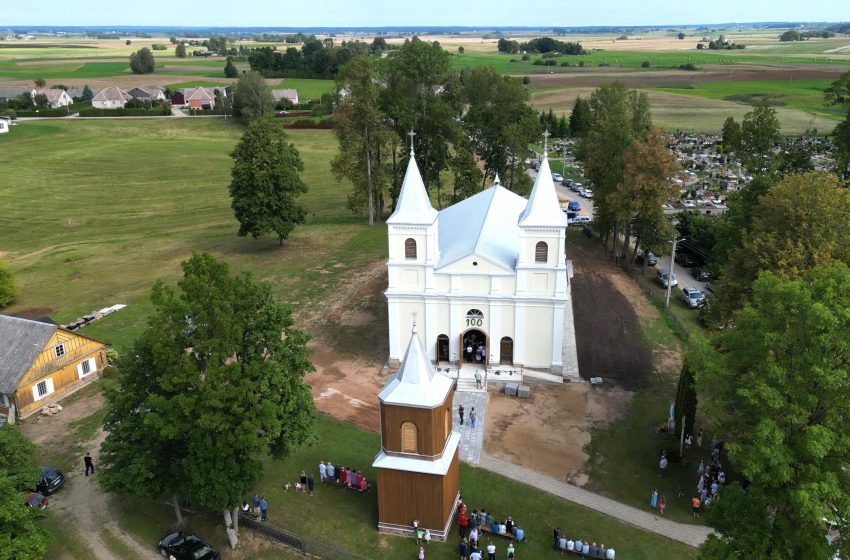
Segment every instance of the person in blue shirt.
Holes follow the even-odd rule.
[[[267,514],[268,504],[266,499],[264,495],[260,500],[261,520],[262,521],[267,521]]]
[[[516,529],[515,534],[516,538],[520,541],[524,540],[524,531],[521,527],[517,526]]]

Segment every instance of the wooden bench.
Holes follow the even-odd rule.
[[[502,532],[494,533],[489,525],[483,524],[479,526],[479,531],[482,533],[488,533],[486,534],[501,536],[509,539],[510,540],[515,540],[521,542],[517,538],[515,534],[507,532]],[[523,541],[526,540],[524,536]]]

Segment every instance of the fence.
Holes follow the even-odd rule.
[[[691,333],[691,327],[684,323],[675,312],[665,306],[666,294],[666,289],[653,281],[654,277],[651,278],[644,275],[641,269],[635,267],[629,266],[624,269],[636,282],[651,301],[657,305],[670,326],[681,339],[687,340]],[[676,289],[671,289],[671,306],[675,304],[678,293]]]
[[[268,523],[257,520],[255,516],[251,514],[240,513],[239,526],[252,529],[271,541],[279,543],[309,555],[331,560],[370,560],[370,559],[329,544],[302,537]]]

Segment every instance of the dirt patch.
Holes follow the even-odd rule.
[[[654,318],[658,314],[645,301],[637,285],[622,272],[602,257],[598,252],[574,243],[567,246],[569,255],[572,260],[575,275],[572,281],[572,290],[579,369],[584,378],[601,377],[608,381],[613,381],[627,389],[637,389],[645,386],[647,377],[652,370],[651,352],[643,342],[640,320]]]
[[[88,417],[100,409],[104,404],[104,398],[97,385],[93,383],[58,402],[64,407],[61,412],[52,416],[42,416],[39,412],[19,422],[23,433],[41,449],[50,449],[52,453],[63,455],[81,442],[70,442],[68,436],[71,431],[70,424]]]
[[[371,431],[378,431],[379,423],[377,395],[385,383],[384,361],[389,352],[386,302],[383,293],[387,286],[386,265],[382,260],[369,266],[366,270],[347,279],[317,308],[305,311],[299,319],[315,337],[310,345],[314,352],[311,358],[317,370],[305,378],[311,386],[315,403],[320,411],[340,420],[351,422]]]
[[[485,425],[485,451],[491,455],[571,483],[582,485],[588,481],[584,471],[588,457],[583,448],[591,439],[590,428],[604,425],[616,419],[628,409],[633,393],[618,387],[599,388],[584,384],[568,384],[561,386],[534,387],[529,399],[518,399],[498,393],[491,394],[488,406],[488,418],[492,419]]]
[[[25,308],[16,312],[11,314],[12,316],[36,321],[48,321],[50,314],[54,312],[54,309],[47,307],[35,307],[33,308]]]

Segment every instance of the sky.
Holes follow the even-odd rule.
[[[66,0],[40,0],[24,3],[24,9],[6,10],[0,18],[0,29],[16,25],[89,26],[129,25],[148,26],[352,27],[399,26],[537,26],[544,28],[563,26],[636,26],[765,21],[850,21],[850,0],[584,0],[541,0],[529,3],[503,0],[308,0],[205,0],[201,2],[117,2],[113,0],[89,0],[72,9]]]

